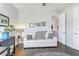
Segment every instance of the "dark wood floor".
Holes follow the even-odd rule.
[[[16,46],[15,55],[16,56],[33,56],[38,53],[45,52],[54,52],[67,53],[65,51],[65,47],[61,46],[60,45],[59,43],[57,47],[52,47],[40,48],[28,48],[24,49],[23,46],[23,44],[20,44]],[[51,54],[51,56],[52,56],[52,55]]]
[[[23,44],[18,44],[15,48],[15,56],[24,56],[25,53],[24,52]]]

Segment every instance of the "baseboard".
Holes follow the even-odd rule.
[[[65,48],[65,45],[62,43],[58,41],[57,43],[59,47]]]
[[[46,47],[27,47],[23,49],[37,49],[40,48],[38,49],[43,48],[57,48],[57,46],[50,46]]]
[[[59,45],[64,48],[66,53],[70,54],[72,56],[79,56],[79,51],[68,46],[63,44],[64,43],[58,42],[58,46]]]

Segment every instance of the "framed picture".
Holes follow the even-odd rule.
[[[42,26],[46,26],[46,22],[42,22]]]
[[[9,26],[9,17],[8,17],[4,15],[0,14],[0,26]]]
[[[36,23],[34,24],[38,27],[41,27],[41,23]]]
[[[33,25],[35,24],[31,23],[30,22],[29,27],[33,28],[35,26]]]

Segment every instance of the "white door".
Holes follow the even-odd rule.
[[[73,9],[73,48],[79,50],[79,6],[75,6]]]
[[[59,42],[60,42],[64,44],[65,44],[65,12],[62,13],[58,16],[59,20]]]
[[[73,8],[71,7],[72,8],[68,8],[66,12],[66,37],[65,44],[70,47],[73,47]]]

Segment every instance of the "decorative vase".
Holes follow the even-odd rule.
[[[9,39],[9,32],[3,32],[2,35],[2,39],[5,40]]]

